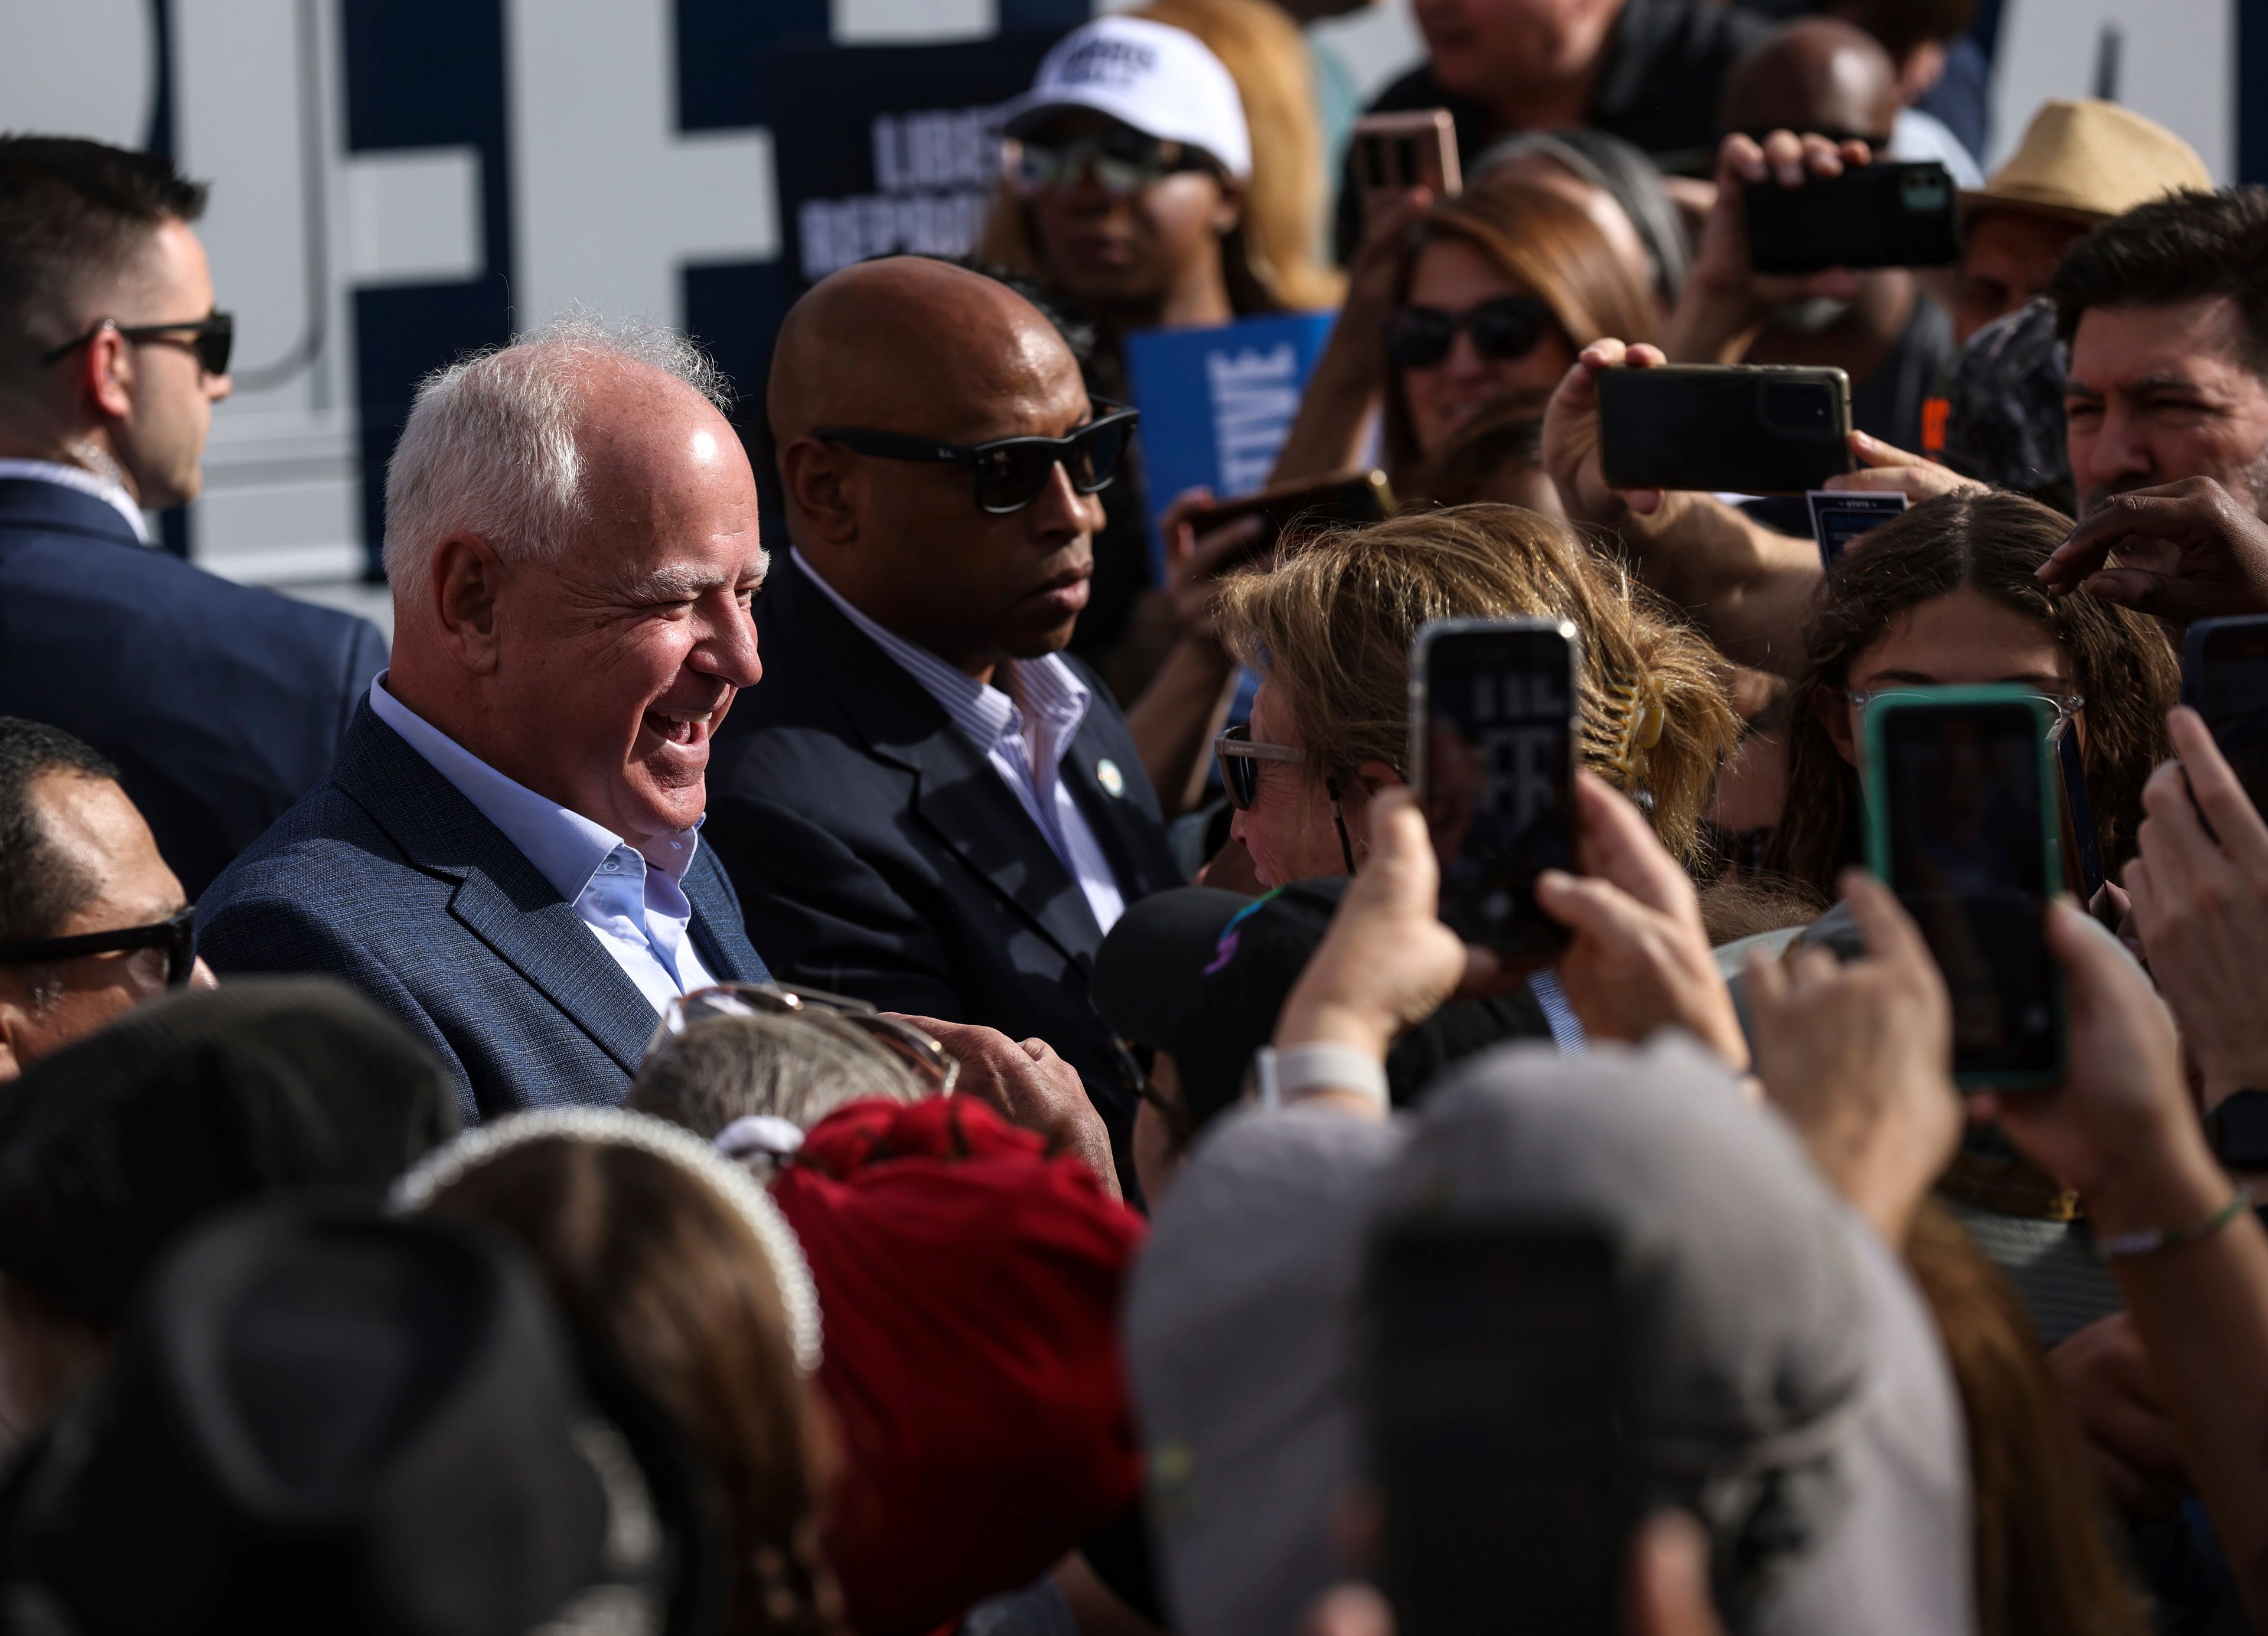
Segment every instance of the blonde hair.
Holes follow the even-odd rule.
[[[1580,633],[1580,691],[1584,762],[1618,788],[1648,804],[1655,833],[1690,868],[1702,861],[1704,821],[1719,768],[1736,745],[1740,728],[1727,692],[1731,669],[1707,643],[1616,561],[1592,551],[1565,526],[1513,505],[1479,504],[1411,514],[1319,539],[1270,571],[1249,570],[1224,582],[1216,609],[1217,630],[1241,660],[1260,667],[1297,723],[1312,777],[1352,779],[1366,763],[1382,763],[1407,775],[1407,649],[1418,627],[1432,619],[1480,616],[1550,616],[1569,619]]]
[[[1320,310],[1336,306],[1344,295],[1344,278],[1317,260],[1327,196],[1323,144],[1307,45],[1296,25],[1270,0],[1153,0],[1130,14],[1174,26],[1195,36],[1220,59],[1238,87],[1250,136],[1253,161],[1239,226],[1221,242],[1233,302],[1240,313],[1277,307]],[[1005,181],[997,187],[976,254],[983,262],[1045,281],[1048,276],[1036,250],[1025,203]]]

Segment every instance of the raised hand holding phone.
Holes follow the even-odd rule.
[[[1570,940],[1556,968],[1560,984],[1588,1036],[1637,1043],[1665,1026],[1685,1028],[1735,1071],[1747,1069],[1750,1056],[1728,988],[1713,955],[1691,880],[1661,844],[1633,803],[1587,769],[1576,773],[1577,858],[1582,873],[1550,871],[1536,882],[1536,903],[1569,930]]]
[[[1756,329],[1777,306],[1814,298],[1851,299],[1859,289],[1856,274],[1845,268],[1802,275],[1760,274],[1752,262],[1749,247],[1748,187],[1769,181],[1785,189],[1801,189],[1810,180],[1839,177],[1847,167],[1867,166],[1873,156],[1866,144],[1775,130],[1761,143],[1739,132],[1723,138],[1717,156],[1715,201],[1704,222],[1695,262],[1661,335],[1667,356],[1680,362],[1719,363],[1736,360]]]
[[[1562,926],[1537,909],[1534,895],[1537,876],[1546,869],[1567,869],[1576,859],[1572,783],[1580,740],[1578,681],[1580,638],[1567,620],[1530,619],[1435,620],[1418,630],[1410,651],[1410,745],[1407,765],[1425,809],[1441,873],[1440,917],[1461,936],[1516,962],[1539,966],[1553,958],[1567,941]]]
[[[2268,1006],[2262,1006],[2261,973],[2268,969],[2268,827],[2196,711],[2180,707],[2169,718],[2178,761],[2159,768],[2144,791],[2145,817],[2137,836],[2139,854],[2124,871],[2135,920],[2154,976],[2202,1077],[2203,1102],[2207,1112],[2240,1091],[2268,1092]]]
[[[1866,696],[1861,710],[1869,864],[1917,922],[1946,980],[1953,1001],[1955,1080],[1965,1088],[2045,1086],[2064,1077],[2069,1029],[2061,969],[2047,954],[2043,918],[2051,900],[2063,889],[2058,778],[2050,740],[2052,705],[2021,686],[1898,689]]]

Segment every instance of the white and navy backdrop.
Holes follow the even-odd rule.
[[[236,394],[217,414],[203,498],[163,522],[167,544],[230,576],[344,596],[375,553],[384,462],[420,373],[577,303],[683,325],[703,337],[742,387],[745,423],[760,416],[762,374],[778,313],[811,276],[891,247],[960,252],[972,237],[993,164],[983,114],[1025,84],[1048,41],[1097,9],[1096,0],[0,0],[0,129],[68,132],[163,151],[217,186],[203,231],[225,306],[239,314]],[[1995,141],[2005,147],[2040,98],[2095,90],[2107,29],[2117,36],[2117,95],[2188,137],[2222,179],[2268,179],[2268,0],[2005,0],[1995,95]],[[1403,0],[1330,27],[1364,83],[1380,85],[1415,56]]]

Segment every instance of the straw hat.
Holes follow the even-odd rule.
[[[2021,209],[2091,226],[2165,194],[2185,189],[2211,189],[2214,184],[2202,159],[2186,143],[2160,125],[2124,107],[2106,101],[2050,99],[2036,113],[2017,150],[1980,189],[1959,195],[1964,220],[1995,209]]]

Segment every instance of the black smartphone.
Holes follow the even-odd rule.
[[[1461,165],[1453,115],[1445,108],[1367,115],[1356,121],[1351,133],[1358,186],[1362,195],[1365,220],[1373,217],[1382,204],[1418,186],[1429,188],[1437,201],[1455,196],[1462,188]]]
[[[1617,489],[1663,489],[1747,494],[1803,494],[1852,468],[1849,383],[1845,372],[1837,368],[1734,365],[1665,365],[1605,370],[1597,376],[1603,471],[1608,484]]]
[[[2257,810],[2268,814],[2268,615],[2200,620],[2189,627],[2184,642],[2182,697],[2205,719],[2217,744]]]
[[[1952,997],[1955,1082],[1966,1088],[2024,1088],[2056,1084],[2066,1075],[2069,1029],[2063,974],[2046,947],[2044,918],[2049,901],[2064,885],[2056,769],[2048,737],[2052,714],[2048,704],[2021,686],[1920,689],[1877,695],[1864,711],[1870,866],[1897,894],[1934,954]]]
[[[1440,917],[1460,938],[1516,960],[1545,964],[1565,947],[1568,933],[1534,903],[1534,881],[1545,868],[1575,868],[1573,777],[1579,744],[1578,634],[1571,622],[1548,619],[1475,619],[1430,622],[1416,633],[1410,660],[1410,777],[1426,814],[1440,868]]]
[[[1888,161],[1845,170],[1838,178],[1810,177],[1801,187],[1786,188],[1771,180],[1746,185],[1745,195],[1751,265],[1759,273],[1806,273],[1837,268],[1935,267],[1958,262],[1962,251],[1955,185],[1944,166],[1933,161]]]
[[[1631,1524],[1618,1426],[1619,1368],[1613,1250],[1600,1234],[1565,1225],[1390,1223],[1372,1243],[1365,1303],[1369,1470],[1383,1508],[1381,1583],[1402,1636],[1492,1636],[1506,1632],[1602,1636],[1612,1631]]]
[[[1394,509],[1393,491],[1384,471],[1358,468],[1324,480],[1298,482],[1218,502],[1189,516],[1189,522],[1198,534],[1256,514],[1265,520],[1258,534],[1223,570],[1336,526],[1359,527],[1382,520]]]

